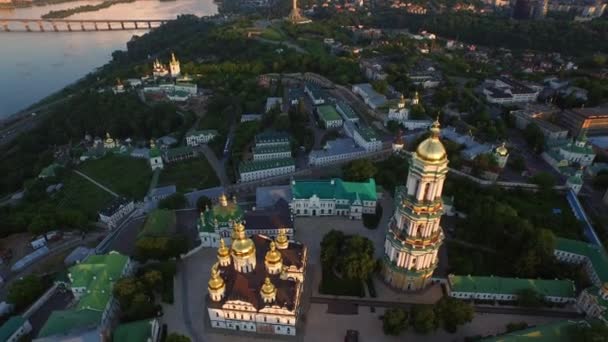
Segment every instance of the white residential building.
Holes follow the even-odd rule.
[[[129,215],[135,208],[133,200],[128,200],[124,197],[120,197],[113,200],[111,204],[107,207],[99,212],[99,217],[101,222],[105,223],[110,230],[116,228],[123,218]]]
[[[20,315],[16,315],[9,318],[5,323],[0,326],[0,340],[7,342],[16,342],[21,341],[24,336],[31,332],[32,327],[29,321]]]
[[[296,180],[292,181],[292,200],[291,205],[292,213],[297,216],[347,216],[352,219],[361,219],[362,214],[373,214],[376,212],[377,194],[376,185],[374,179],[371,179],[367,182],[346,182],[337,178],[329,180]]]
[[[353,140],[346,138],[339,138],[341,139],[332,140],[327,142],[323,149],[311,151],[309,155],[309,165],[314,166],[320,166],[337,162],[356,158],[366,153],[366,150],[356,145]]]
[[[216,130],[200,130],[196,131],[186,134],[186,144],[189,146],[197,146],[208,143],[219,134]]]
[[[295,162],[293,158],[285,158],[283,159],[253,161],[247,161],[241,162],[239,166],[240,182],[246,182],[282,175],[289,174],[295,172]]]
[[[367,83],[360,84],[356,84],[352,86],[352,90],[355,94],[359,95],[368,106],[372,109],[376,109],[386,104],[387,100],[386,96],[380,94],[374,90],[371,84]]]
[[[499,77],[498,79],[492,80],[488,80],[484,83],[482,91],[488,102],[498,104],[511,104],[518,103],[535,102],[537,99],[540,91],[540,87],[532,87],[511,79],[504,77]]]
[[[378,151],[382,149],[382,142],[379,137],[373,129],[369,127],[362,124],[357,125],[351,122],[347,122],[344,126],[346,134],[354,140],[357,145],[363,148],[368,152]]]

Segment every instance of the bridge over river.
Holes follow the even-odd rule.
[[[89,32],[102,31],[125,30],[150,29],[160,26],[175,19],[75,19],[36,19],[14,18],[0,18],[0,32]]]

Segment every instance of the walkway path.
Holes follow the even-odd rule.
[[[255,37],[254,39],[261,42],[276,45],[283,45],[293,49],[299,53],[308,54],[309,52],[296,44],[288,41],[276,41],[263,38],[259,37]]]
[[[204,342],[203,338],[197,334],[198,331],[193,327],[192,322],[191,313],[189,305],[191,300],[189,295],[188,288],[188,283],[190,278],[188,276],[188,267],[189,263],[186,261],[182,261],[180,264],[180,270],[178,271],[180,275],[181,286],[180,293],[181,291],[182,316],[188,333],[192,338],[194,342]]]
[[[108,188],[101,184],[85,174],[77,170],[72,170],[76,173],[94,184],[105,191],[109,193],[113,196],[115,197],[119,197],[120,196]]]
[[[226,186],[231,184],[231,183],[226,174],[224,166],[222,162],[218,160],[213,151],[206,145],[201,145],[200,149],[203,153],[214,170],[217,176],[220,181],[221,186],[225,187]]]

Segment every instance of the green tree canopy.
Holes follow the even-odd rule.
[[[451,333],[456,332],[458,326],[472,321],[474,314],[474,310],[472,306],[464,301],[448,297],[444,297],[436,304],[435,308],[436,316],[445,330]]]
[[[433,331],[437,328],[437,321],[435,313],[432,306],[424,305],[417,305],[419,306],[414,306],[411,312],[412,318],[412,324],[415,332],[422,334],[427,334]]]
[[[407,329],[408,325],[408,320],[409,312],[403,309],[399,308],[390,308],[385,311],[383,318],[383,330],[385,334],[390,335],[394,335],[396,336]]]
[[[358,181],[356,182],[366,181],[371,178],[373,178],[377,171],[373,163],[368,159],[358,159],[346,164],[343,168],[343,175],[346,181],[352,181]]]
[[[15,305],[17,311],[25,308],[34,302],[38,297],[44,293],[46,286],[42,278],[35,275],[29,275],[13,282],[8,289],[7,300]]]

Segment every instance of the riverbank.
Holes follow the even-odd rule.
[[[41,18],[46,19],[62,19],[78,13],[91,12],[95,12],[102,9],[108,8],[116,4],[127,3],[132,3],[137,0],[106,0],[99,4],[93,5],[84,5],[73,8],[63,10],[59,10],[51,11],[47,13],[42,15]]]

